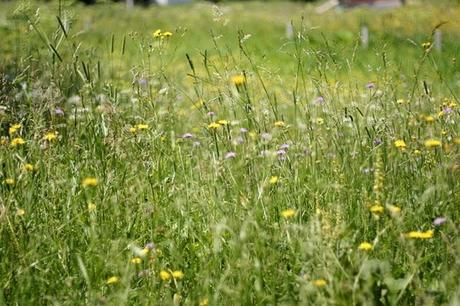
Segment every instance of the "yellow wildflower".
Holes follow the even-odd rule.
[[[397,102],[397,104],[401,105],[405,103],[405,100],[403,99],[399,99],[395,102]]]
[[[92,177],[88,177],[84,179],[83,178],[82,185],[82,186],[87,187],[94,187],[98,185],[98,180],[96,178]]]
[[[106,282],[106,284],[115,284],[119,282],[119,277],[115,276],[111,276],[113,277],[108,278]]]
[[[57,132],[49,132],[44,135],[43,139],[47,141],[53,141],[57,139]]]
[[[23,139],[19,137],[17,138],[15,138],[11,140],[11,146],[14,147],[19,146],[25,144],[25,143],[24,139]]]
[[[135,132],[136,134],[137,130],[135,127],[130,127],[129,130],[129,132],[134,134]]]
[[[135,257],[131,259],[131,263],[136,264],[140,264],[142,261],[143,260],[139,257]]]
[[[429,139],[425,141],[424,145],[428,148],[432,148],[441,146],[441,141],[433,139]]]
[[[287,219],[290,218],[292,218],[295,214],[296,213],[294,209],[286,209],[281,212],[281,216]]]
[[[209,305],[209,301],[208,298],[206,298],[202,299],[199,303],[199,306],[207,306]]]
[[[435,118],[433,116],[429,115],[424,117],[425,122],[429,123],[433,123],[435,120]]]
[[[387,207],[391,214],[396,215],[400,213],[401,212],[401,208],[397,206],[393,205],[387,205]]]
[[[19,208],[18,210],[17,208],[16,215],[19,216],[24,216],[25,214],[25,210],[21,208]]]
[[[454,142],[458,145],[460,145],[460,137],[456,137],[454,140]]]
[[[231,77],[231,81],[234,85],[238,86],[244,84],[246,81],[245,77],[243,76],[245,75],[235,75]]]
[[[277,176],[271,176],[270,180],[269,178],[269,183],[271,184],[275,184],[279,181],[279,177]]]
[[[370,207],[370,211],[375,214],[380,214],[384,212],[384,208],[383,206],[379,204],[375,204]]]
[[[155,30],[152,34],[154,38],[158,38],[161,37],[162,33],[161,34],[161,29],[156,29],[158,30]]]
[[[92,212],[96,210],[96,204],[92,203],[88,203],[87,207],[89,212]]]
[[[312,281],[313,285],[317,287],[323,287],[327,285],[327,281],[323,279],[319,279]]]
[[[15,180],[11,178],[8,178],[4,180],[3,183],[7,185],[13,185],[15,184]]]
[[[229,123],[229,121],[225,120],[218,120],[217,123],[221,125],[228,125]]]
[[[24,171],[32,172],[35,169],[33,165],[29,163],[25,163],[27,164],[24,164],[22,168],[23,168]]]
[[[160,271],[159,275],[160,277],[163,281],[167,281],[171,279],[171,274],[168,272],[164,270]]]
[[[284,127],[285,126],[285,122],[281,121],[277,121],[274,123],[275,127]]]
[[[176,279],[182,279],[184,277],[184,273],[182,271],[178,270],[172,272],[172,276]]]
[[[395,141],[394,144],[396,148],[403,150],[406,148],[406,142],[405,144],[404,140],[399,139]]]
[[[421,151],[417,149],[416,150],[415,149],[413,153],[416,155],[420,155],[421,153]]]
[[[149,125],[147,124],[138,124],[134,127],[137,128],[139,130],[145,130],[149,128]]]
[[[148,248],[144,248],[139,252],[139,256],[142,257],[144,257],[148,254],[149,250]]]
[[[221,125],[219,123],[213,122],[207,126],[209,127],[207,128],[214,129],[218,129]]]
[[[9,134],[12,135],[18,131],[20,128],[21,130],[22,125],[18,123],[17,124],[13,124],[9,129]]]
[[[434,232],[433,230],[429,230],[424,232],[420,231],[412,231],[406,234],[406,237],[414,239],[428,239],[433,237]]]
[[[423,50],[424,48],[427,52],[429,50],[432,44],[430,43],[432,42],[426,42],[422,43]]]
[[[163,37],[169,37],[173,35],[172,32],[167,31],[165,32],[164,32],[160,35]]]
[[[363,242],[358,246],[358,250],[367,251],[369,251],[373,249],[373,245],[371,243],[367,242]]]

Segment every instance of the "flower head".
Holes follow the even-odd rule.
[[[433,237],[434,233],[434,231],[432,230],[428,230],[424,232],[420,231],[412,231],[406,234],[406,237],[413,239],[428,239]]]
[[[277,176],[271,176],[269,180],[269,183],[273,185],[274,184],[275,184],[279,181],[279,177]]]
[[[243,75],[235,75],[230,78],[232,79],[230,79],[233,84],[237,86],[243,85],[246,81],[245,76]]]
[[[143,260],[139,257],[135,257],[131,259],[131,263],[136,264],[140,264],[142,261]]]
[[[111,284],[115,284],[119,282],[119,277],[117,276],[112,276],[108,278],[106,282],[106,284],[111,285]]]
[[[47,132],[43,137],[44,140],[51,142],[51,141],[55,141],[57,138],[57,132],[55,131],[53,132]]]
[[[446,222],[447,220],[447,218],[443,217],[438,217],[434,219],[433,224],[433,225],[438,226],[439,226]]]
[[[160,271],[159,275],[160,277],[163,281],[169,281],[171,278],[171,274],[168,272],[164,270]]]
[[[276,121],[274,124],[275,127],[283,127],[285,126],[285,122],[283,121]]]
[[[22,125],[18,123],[16,124],[14,124],[10,126],[9,130],[9,134],[12,135],[16,133],[20,128],[21,130]]]
[[[425,147],[430,148],[440,147],[442,143],[441,142],[441,141],[434,139],[429,139],[424,142]]]
[[[83,187],[94,187],[98,185],[98,181],[97,178],[91,177],[87,177],[83,179],[82,184]]]
[[[312,280],[312,284],[317,287],[323,287],[327,285],[327,281],[323,279],[317,279],[313,281]]]
[[[225,159],[231,159],[236,157],[237,155],[236,153],[231,151],[232,152],[227,152],[225,155]]]
[[[184,273],[182,271],[178,270],[175,271],[174,272],[173,270],[172,275],[174,279],[178,279],[178,280],[183,278],[184,277]]]
[[[281,213],[281,216],[286,219],[287,219],[291,218],[295,216],[296,212],[295,210],[290,208],[290,209],[283,210]]]
[[[363,242],[358,246],[358,250],[367,251],[369,251],[373,249],[373,245],[371,243],[367,242]]]
[[[11,140],[11,147],[16,147],[22,145],[26,144],[25,143],[24,139],[23,139],[19,137],[17,138],[15,138]]]
[[[383,206],[379,204],[375,204],[370,207],[370,211],[374,214],[379,215],[377,214],[382,214],[384,212],[384,208]]]
[[[31,163],[27,163],[25,164],[24,164],[22,168],[23,168],[24,171],[31,172],[35,170],[35,169],[34,165],[30,164]]]
[[[406,148],[406,142],[405,144],[404,140],[399,139],[395,141],[394,140],[394,144],[396,148],[403,150]]]

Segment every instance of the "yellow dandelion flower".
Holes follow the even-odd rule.
[[[159,275],[160,277],[163,281],[169,281],[171,278],[171,274],[168,272],[164,270],[160,271]]]
[[[295,212],[296,213],[294,209],[286,209],[281,212],[281,216],[287,219],[292,217],[295,216]]]
[[[403,150],[406,148],[406,142],[405,144],[404,140],[399,139],[395,141],[394,140],[394,144],[396,148]]]
[[[317,287],[323,287],[327,285],[327,281],[323,279],[317,279],[313,281],[312,280],[313,285]]]
[[[11,178],[8,178],[4,180],[3,183],[7,185],[13,185],[15,184],[15,180]]]
[[[94,187],[98,185],[98,181],[97,178],[91,177],[87,177],[81,182],[82,186],[87,187]]]
[[[367,242],[363,242],[358,246],[358,250],[367,251],[369,251],[373,249],[373,245],[371,243]]]
[[[15,138],[11,140],[11,144],[9,144],[13,147],[16,147],[22,145],[26,144],[25,143],[24,139],[23,139],[19,137],[17,138]]]
[[[387,205],[387,207],[391,214],[396,215],[400,213],[401,212],[401,208],[397,206],[393,205]]]
[[[433,230],[429,230],[424,232],[420,231],[412,231],[407,233],[406,236],[407,237],[413,239],[428,239],[433,237],[434,233],[434,231]]]
[[[274,123],[275,127],[284,127],[285,126],[285,122],[281,121],[277,121]]]
[[[165,37],[171,37],[173,35],[172,32],[166,31],[160,34],[162,35],[160,36]]]
[[[18,123],[16,124],[12,124],[14,125],[10,126],[9,130],[9,134],[12,135],[18,131],[20,128],[21,130],[22,125]]]
[[[431,116],[433,115],[427,115],[429,116],[425,116],[424,119],[426,123],[433,123],[435,121],[435,117]]]
[[[25,171],[31,172],[35,170],[34,166],[32,165],[33,164],[27,163],[23,165],[22,169]]]
[[[274,184],[275,184],[279,181],[279,177],[277,176],[271,176],[269,180],[269,183],[273,185]]]
[[[92,203],[88,203],[87,208],[89,212],[93,212],[95,211],[97,207],[96,204]]]
[[[172,276],[176,279],[182,279],[184,277],[184,273],[182,271],[178,270],[172,272]]]
[[[20,208],[18,210],[17,208],[16,215],[22,217],[20,216],[24,216],[26,212],[25,211],[24,209]]]
[[[133,127],[130,127],[129,130],[129,132],[134,134],[135,133],[137,132],[137,128]]]
[[[138,124],[134,127],[137,128],[139,130],[145,130],[149,128],[149,125],[147,124]]]
[[[208,298],[206,298],[202,299],[199,303],[199,306],[207,306],[209,305],[209,301]]]
[[[441,141],[434,139],[429,139],[424,142],[425,147],[429,148],[433,148],[441,146]]]
[[[161,34],[161,29],[156,29],[158,30],[155,30],[152,34],[154,38],[158,38],[161,37],[162,33]]]
[[[43,139],[50,142],[56,140],[57,138],[57,132],[50,132],[46,133],[43,137]]]
[[[218,120],[217,123],[221,125],[228,125],[229,123],[229,121],[225,120]]]
[[[139,257],[135,257],[131,259],[131,263],[136,264],[140,264],[142,261],[143,260]]]
[[[116,276],[112,276],[108,278],[106,282],[106,284],[111,285],[111,284],[115,284],[119,282],[119,277]]]
[[[218,129],[221,125],[219,123],[213,122],[207,126],[209,127],[207,128],[212,129]]]
[[[239,86],[245,83],[246,81],[245,76],[243,75],[235,75],[231,77],[231,81],[234,85]]]
[[[374,214],[380,214],[384,212],[384,207],[381,205],[377,204],[370,206],[370,211]]]

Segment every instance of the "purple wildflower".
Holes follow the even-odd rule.
[[[324,104],[325,100],[324,97],[320,96],[319,96],[317,97],[313,100],[314,105],[315,104],[320,105]]]
[[[186,133],[182,135],[183,140],[184,139],[188,139],[193,138],[193,134],[189,133]]]
[[[225,155],[225,159],[229,159],[234,158],[236,157],[236,153],[231,151],[229,153],[228,151]]]
[[[285,143],[281,145],[280,144],[280,149],[282,150],[286,150],[291,146],[289,144]]]
[[[371,82],[367,83],[365,87],[368,89],[374,89],[376,87],[375,83]]]
[[[148,84],[148,80],[145,78],[141,78],[138,80],[138,84],[143,87],[146,87]]]
[[[155,248],[155,244],[152,242],[150,242],[146,244],[145,247],[146,249],[150,250],[154,250]]]
[[[206,114],[210,117],[212,117],[216,114],[212,111],[210,111]]]
[[[55,112],[56,115],[60,116],[64,115],[64,112],[62,108],[58,107],[56,107],[54,112]]]
[[[447,115],[448,114],[449,114],[453,111],[451,107],[447,106],[445,107],[444,107],[442,111],[443,111],[443,113]]]
[[[381,144],[382,144],[382,140],[380,138],[376,138],[373,142],[374,145],[377,146]]]
[[[438,217],[433,221],[433,225],[438,226],[439,226],[446,222],[447,220],[447,218],[443,217]]]

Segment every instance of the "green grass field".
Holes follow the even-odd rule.
[[[459,121],[460,67],[457,59],[460,48],[460,7],[446,2],[431,4],[416,3],[400,9],[380,11],[361,9],[314,14],[314,5],[297,2],[231,2],[216,6],[203,2],[167,7],[136,8],[128,12],[123,4],[102,4],[86,7],[64,1],[61,6],[56,2],[0,2],[0,305],[439,305],[460,305],[460,125]],[[362,48],[359,35],[361,24],[370,28],[369,48]],[[442,51],[436,49],[433,33],[437,27],[442,33]],[[287,23],[292,25],[293,38],[286,37]]]

